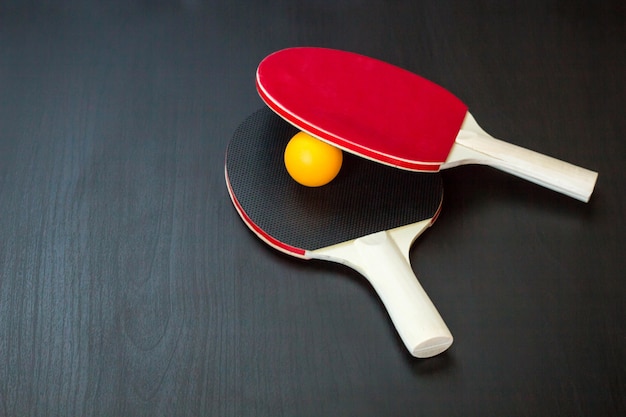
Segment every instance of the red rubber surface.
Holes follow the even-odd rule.
[[[447,90],[415,74],[379,60],[348,52],[323,48],[300,47],[281,50],[270,55],[261,62],[257,70],[257,88],[261,97],[271,109],[296,127],[344,149],[370,159],[409,170],[424,171],[436,171],[447,158],[467,111],[467,107]]]

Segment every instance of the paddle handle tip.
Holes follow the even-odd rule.
[[[453,342],[453,337],[445,335],[446,336],[438,336],[427,339],[409,348],[410,353],[417,358],[429,358],[440,354],[447,350],[451,346]]]

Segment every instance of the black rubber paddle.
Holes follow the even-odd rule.
[[[442,180],[439,173],[419,173],[400,170],[346,153],[341,171],[333,181],[323,187],[309,188],[296,183],[288,174],[283,161],[283,155],[287,142],[299,131],[268,108],[263,108],[250,116],[238,128],[228,146],[225,165],[225,173],[228,190],[235,208],[247,226],[266,243],[287,254],[306,259],[322,259],[346,264],[359,272],[367,278],[383,302],[398,332],[411,354],[417,357],[431,357],[444,351],[452,344],[453,338],[437,310],[417,280],[410,265],[408,253],[412,242],[435,221],[440,210],[443,196]]]

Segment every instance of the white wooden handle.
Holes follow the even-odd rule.
[[[555,191],[559,192],[584,202],[588,202],[595,186],[598,174],[595,172],[527,149],[493,138],[478,125],[472,115],[468,112],[451,152],[445,164],[441,168],[448,168],[469,163],[489,165]]]
[[[453,343],[453,337],[436,308],[416,278],[408,260],[408,249],[416,235],[414,226],[412,229],[402,228],[391,231],[384,231],[363,237],[349,243],[326,249],[317,253],[318,257],[335,260],[342,259],[344,263],[354,268],[368,279],[384,304],[395,327],[406,347],[413,356],[420,358],[432,357],[446,350]],[[419,225],[423,230],[427,225]]]

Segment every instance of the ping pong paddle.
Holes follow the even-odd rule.
[[[341,172],[332,182],[322,187],[305,187],[295,182],[289,175],[284,165],[283,156],[286,145],[298,129],[286,122],[265,106],[247,118],[236,130],[226,150],[225,176],[229,194],[238,213],[249,228],[267,244],[287,254],[300,258],[334,261],[351,267],[366,277],[384,304],[403,342],[413,356],[424,358],[436,355],[446,350],[453,343],[453,337],[437,310],[415,277],[409,261],[409,249],[414,240],[435,221],[440,211],[443,195],[442,175],[435,173],[419,173],[400,170],[352,155],[345,155]]]
[[[266,57],[258,66],[256,79],[257,89],[261,97],[270,108],[294,126],[318,138],[348,151],[379,162],[408,170],[421,171],[436,171],[464,164],[482,164],[491,166],[585,202],[589,201],[598,173],[493,138],[480,127],[461,101],[445,89],[413,73],[376,59],[345,51],[312,47],[297,47],[278,51]]]

